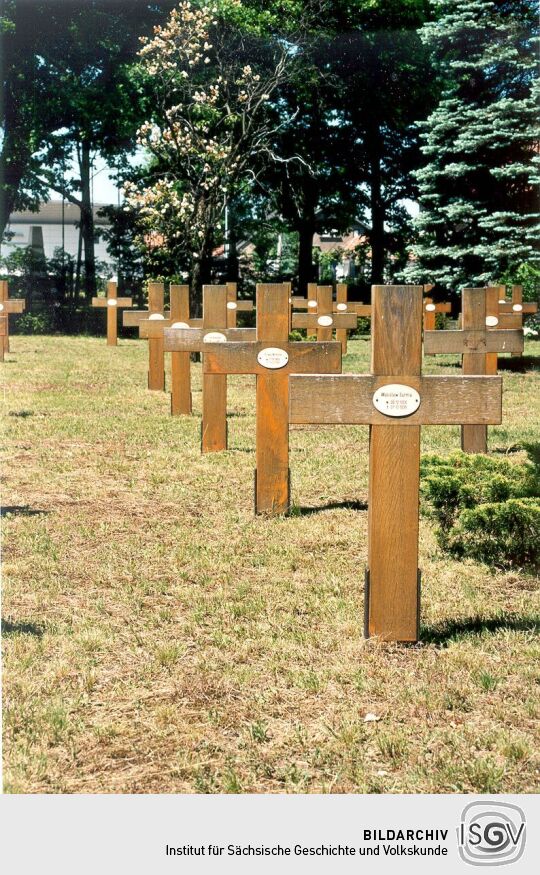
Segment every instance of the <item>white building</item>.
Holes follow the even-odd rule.
[[[50,201],[40,206],[39,212],[22,211],[12,213],[5,233],[11,235],[9,241],[1,243],[1,257],[4,258],[18,248],[32,246],[36,254],[43,252],[47,259],[52,257],[56,248],[64,247],[65,251],[76,259],[78,250],[80,211],[74,204],[58,201]],[[95,246],[95,258],[115,266],[115,262],[107,252],[106,242],[102,239],[97,239]],[[110,226],[108,220],[97,215],[104,204],[95,204],[94,209],[94,219],[96,235],[101,238],[100,231]]]

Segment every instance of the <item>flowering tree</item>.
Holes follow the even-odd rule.
[[[199,306],[201,285],[208,280],[212,247],[227,198],[257,175],[258,169],[273,156],[272,143],[280,124],[275,111],[276,93],[294,62],[291,43],[265,37],[264,43],[235,25],[227,14],[241,6],[240,0],[221,0],[220,7],[206,0],[196,5],[188,0],[183,0],[171,13],[165,25],[156,27],[152,38],[143,38],[139,54],[142,73],[153,81],[155,97],[151,117],[138,131],[138,142],[150,155],[150,163],[143,180],[126,184],[126,209],[137,209],[143,240],[165,246],[171,254],[190,264],[193,304]]]

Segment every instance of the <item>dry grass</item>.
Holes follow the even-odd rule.
[[[438,552],[430,522],[421,519],[423,644],[411,648],[362,641],[362,588],[366,556],[367,430],[362,428],[298,429],[290,434],[294,511],[289,518],[267,519],[253,517],[254,397],[252,377],[230,380],[230,452],[200,457],[199,418],[169,418],[167,395],[146,391],[146,345],[124,340],[116,350],[93,338],[14,338],[6,365],[4,499],[4,772],[7,792],[530,792],[538,789],[538,600],[533,577],[524,573],[497,573],[471,561],[457,563]],[[523,374],[505,373],[505,421],[490,432],[491,449],[501,453],[525,438],[538,441],[540,414],[539,375],[532,369]],[[459,446],[458,428],[425,428],[424,450],[446,452]],[[353,342],[346,370],[367,370],[368,342]],[[426,371],[456,373],[455,358],[426,362]],[[194,405],[200,410],[200,372],[194,366]],[[530,344],[527,351],[539,361],[540,344]],[[365,723],[367,712],[381,719]]]

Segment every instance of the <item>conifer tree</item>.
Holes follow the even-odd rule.
[[[421,240],[415,251],[417,260],[408,271],[409,278],[436,281],[446,285],[485,284],[523,263],[540,263],[538,244],[540,225],[538,190],[540,156],[539,151],[538,97],[540,93],[535,53],[537,42],[535,3],[530,0],[432,0],[437,16],[420,30],[421,36],[431,50],[442,80],[442,96],[435,110],[422,125],[425,165],[417,172],[421,209],[417,224]]]

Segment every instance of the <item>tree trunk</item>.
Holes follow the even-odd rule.
[[[298,294],[302,296],[307,295],[307,285],[315,280],[315,275],[313,261],[313,238],[315,231],[315,224],[314,215],[312,214],[302,219],[298,226],[299,238],[298,265]]]
[[[91,169],[90,152],[90,143],[84,139],[81,144],[80,159],[81,197],[81,233],[84,246],[85,290],[87,301],[96,294],[95,250],[93,208],[91,196],[90,173]]]
[[[190,315],[198,319],[202,314],[202,290],[203,286],[211,282],[211,244],[210,240],[206,240],[200,250],[198,255],[193,261],[192,265],[190,291]]]
[[[384,222],[385,218],[385,206],[382,188],[382,173],[381,169],[382,149],[382,140],[379,127],[372,133],[371,142],[372,149],[370,159],[370,202],[372,227],[370,237],[372,255],[371,264],[371,285],[384,284],[385,244]]]

